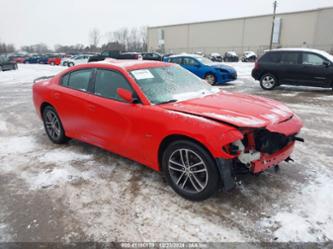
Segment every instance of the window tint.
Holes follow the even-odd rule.
[[[71,88],[72,88],[83,91],[87,91],[88,89],[89,82],[91,77],[92,70],[90,69],[86,69],[84,70],[80,70],[72,72],[70,74],[67,86]]]
[[[286,64],[291,65],[298,64],[299,53],[295,52],[284,52],[283,54],[282,52],[281,58],[281,62],[282,64]]]
[[[274,63],[280,63],[281,57],[281,53],[275,52],[269,52],[267,53],[262,56],[260,60],[261,62]]]
[[[178,64],[182,64],[182,57],[175,57],[177,58],[172,58],[171,57],[170,62]]]
[[[186,65],[192,65],[190,66],[198,65],[198,62],[192,58],[189,58],[187,57],[183,59],[183,64]]]
[[[124,77],[124,76],[117,72],[108,70],[99,69],[97,72],[96,76],[95,87],[95,94],[101,96],[122,101],[124,100],[117,94],[117,90],[118,88],[122,88],[130,91],[133,92],[132,88]]]
[[[65,86],[68,86],[68,83],[70,74],[69,73],[67,74],[62,77],[61,84]]]
[[[304,64],[311,65],[323,65],[323,63],[327,60],[325,60],[321,57],[315,54],[311,53],[303,53],[303,59],[302,63]]]

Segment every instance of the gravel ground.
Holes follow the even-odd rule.
[[[199,242],[290,241],[306,241],[319,242],[333,240],[333,182],[332,177],[333,163],[333,94],[331,90],[311,88],[281,87],[273,91],[263,91],[250,75],[253,64],[237,63],[232,65],[238,70],[239,79],[223,87],[223,89],[253,94],[276,99],[286,104],[302,118],[305,124],[301,135],[307,142],[297,144],[293,157],[294,163],[282,163],[278,173],[270,170],[256,177],[251,175],[241,177],[239,187],[228,193],[219,193],[209,200],[199,203],[186,201],[173,192],[167,185],[159,174],[144,166],[93,146],[77,141],[71,141],[65,145],[54,145],[48,140],[41,123],[34,110],[31,97],[32,79],[42,76],[55,74],[65,68],[42,65],[20,65],[17,71],[0,72],[0,242],[37,242],[102,241],[195,241]]]

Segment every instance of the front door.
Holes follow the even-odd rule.
[[[332,75],[333,71],[331,66],[328,66],[331,64],[328,60],[321,56],[317,54],[309,52],[303,52],[302,55],[302,67],[303,65],[302,82],[306,85],[311,86],[326,87],[331,86],[331,82],[330,75]]]
[[[143,162],[144,160],[144,156],[140,151],[143,145],[143,140],[144,134],[140,130],[142,127],[140,120],[146,116],[145,106],[141,104],[134,104],[126,102],[117,94],[117,89],[122,88],[134,92],[134,91],[126,79],[120,72],[104,69],[97,69],[96,74],[93,92],[94,94],[89,95],[87,98],[89,125],[90,142],[96,145],[114,152],[121,155]]]

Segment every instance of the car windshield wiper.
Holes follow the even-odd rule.
[[[170,99],[172,100],[168,100],[163,102],[159,102],[158,105],[163,104],[171,103],[179,101],[176,99]]]

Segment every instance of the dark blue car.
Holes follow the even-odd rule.
[[[197,55],[182,54],[178,55],[175,55],[165,58],[164,61],[178,64],[187,69],[199,77],[206,80],[209,84],[221,84],[237,79],[237,74],[236,70],[232,67],[221,63],[214,62],[207,58]]]
[[[48,60],[49,57],[45,55],[34,55],[32,56],[31,56],[25,59],[24,63],[29,64],[47,64]]]

